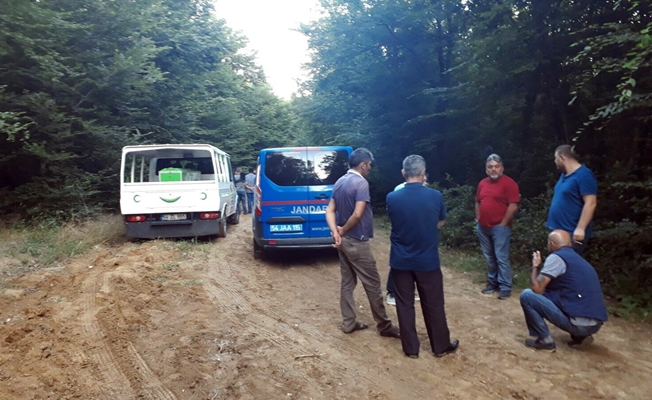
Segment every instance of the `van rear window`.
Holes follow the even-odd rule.
[[[346,150],[325,151],[319,150],[310,150],[306,151],[267,152],[266,156],[265,165],[265,176],[277,185],[282,186],[327,185],[334,184],[340,177],[346,173],[349,167],[348,162],[349,155]]]

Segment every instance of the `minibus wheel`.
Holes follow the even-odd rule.
[[[253,253],[254,259],[263,259],[264,257],[264,249],[260,246],[258,244],[254,238],[253,241]]]
[[[227,223],[226,218],[221,218],[218,223],[219,224],[218,229],[217,236],[220,237],[226,237],[227,233]]]

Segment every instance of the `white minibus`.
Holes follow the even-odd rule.
[[[194,237],[214,235],[224,237],[227,232],[227,221],[235,225],[240,221],[236,208],[237,197],[229,154],[215,147],[205,144],[163,144],[155,145],[127,146],[123,147],[120,178],[120,206],[128,238]]]

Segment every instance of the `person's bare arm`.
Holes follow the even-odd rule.
[[[597,206],[597,195],[584,195],[583,198],[584,204],[581,215],[576,228],[573,234],[573,240],[580,243],[585,239],[585,232],[586,228],[592,220],[595,210]]]
[[[338,231],[336,223],[336,204],[332,197],[326,210],[326,220],[330,230],[335,242],[332,247],[338,248],[341,244],[341,237]]]
[[[530,280],[531,288],[535,293],[542,294],[547,286],[551,280],[551,278],[547,276],[540,274],[541,266],[541,256],[539,251],[533,252],[532,262],[531,275]]]
[[[476,221],[479,221],[480,213],[480,203],[476,201],[475,204],[475,213]]]
[[[442,227],[445,223],[445,220],[438,221],[438,225],[437,223],[438,228]]]
[[[505,226],[509,225],[509,224],[513,218],[514,215],[518,209],[518,203],[509,203],[508,207],[502,220],[499,225],[501,226]]]

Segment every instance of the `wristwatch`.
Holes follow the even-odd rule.
[[[540,269],[540,267],[538,266],[532,266],[530,269],[530,271],[534,269]]]

